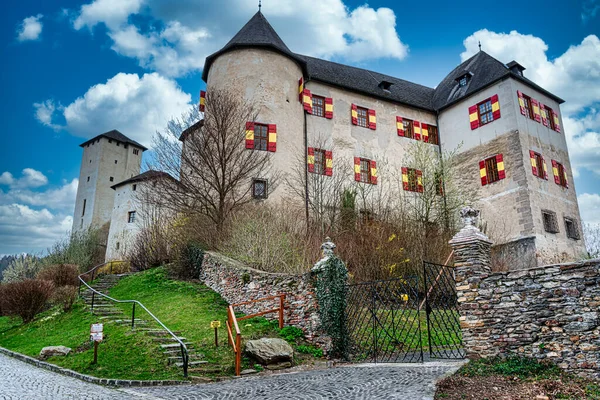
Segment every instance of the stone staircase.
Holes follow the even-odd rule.
[[[165,330],[153,320],[147,321],[143,319],[135,318],[134,323],[134,331],[147,336],[157,344],[157,349],[162,352],[168,364],[181,368],[183,364],[180,344]],[[92,312],[104,323],[112,323],[127,326],[131,326],[132,322],[131,317],[124,312],[112,301],[96,294],[84,287],[81,296]],[[188,364],[188,371],[192,372],[196,368],[209,363],[203,359],[205,355],[196,351],[195,346],[182,336],[180,331],[172,331],[187,347],[189,359]],[[119,275],[104,275],[95,280],[91,286],[99,292],[108,295],[109,290],[122,278],[131,274],[121,274]],[[91,308],[93,298],[93,309]]]

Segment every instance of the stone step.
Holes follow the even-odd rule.
[[[174,342],[174,338],[173,337],[169,335],[170,336],[160,337],[151,337],[152,341],[164,343],[169,342]],[[184,337],[178,337],[178,339],[185,342],[186,338]]]
[[[192,367],[201,365],[208,364],[208,361],[189,361],[188,363],[188,367]],[[179,367],[183,367],[183,362],[179,362],[175,363],[175,366]]]
[[[179,347],[175,349],[163,350],[163,354],[167,356],[178,356],[182,353]],[[186,345],[186,346],[188,350],[188,355],[193,355],[199,358],[203,358],[205,357],[203,353],[197,353],[195,349],[191,346]]]
[[[175,356],[171,356],[167,358],[168,360],[168,364],[170,365],[174,363],[182,362],[182,358],[180,355],[179,357]],[[209,363],[208,362],[204,360],[200,360],[202,359],[193,354],[188,354],[189,360],[189,362],[196,361],[204,361],[205,363]]]
[[[211,364],[206,365],[206,363],[204,367],[199,367],[187,369],[189,373],[195,373],[212,374],[219,373],[223,372],[223,369],[219,367],[216,367]]]
[[[168,333],[168,332],[162,329],[148,329],[144,331],[147,333],[146,334],[150,336],[165,337],[167,336],[171,337]],[[174,334],[178,336],[181,335],[181,331],[173,331]]]
[[[163,349],[178,349],[180,348],[180,344],[176,342],[175,343],[165,344],[160,345],[160,348]],[[183,342],[186,346],[189,349],[192,344],[187,342]]]

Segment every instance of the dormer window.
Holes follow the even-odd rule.
[[[522,76],[524,76],[523,72],[526,68],[521,65],[515,61],[512,61],[505,65],[509,68],[509,70],[517,75]]]
[[[378,86],[382,89],[389,92],[391,87],[393,84],[392,82],[386,81],[384,80],[380,82]]]
[[[459,87],[463,87],[467,85],[468,79],[466,75],[462,77],[459,80]]]

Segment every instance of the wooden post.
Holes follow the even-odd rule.
[[[218,328],[216,327],[214,328],[215,338],[215,347],[218,347]]]
[[[235,370],[236,376],[240,376],[241,370],[241,334],[237,333],[236,336],[236,361]]]
[[[279,308],[279,328],[282,329],[284,325],[284,306],[285,294],[281,294],[283,295],[280,295]]]
[[[94,355],[93,364],[96,364],[97,362],[98,345],[98,341],[94,341]]]

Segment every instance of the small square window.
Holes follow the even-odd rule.
[[[120,242],[116,242],[116,250],[119,250],[120,246]]]
[[[567,237],[576,240],[580,240],[580,235],[578,227],[576,220],[568,217],[564,217],[565,226]]]
[[[496,155],[485,160],[486,173],[487,179],[487,184],[492,183],[500,180]]]
[[[534,157],[536,165],[536,170],[537,174],[536,176],[543,179],[545,178],[544,167],[544,161],[542,156],[538,153],[534,153]]]
[[[257,150],[267,151],[268,147],[268,125],[255,123],[254,126],[254,149]]]
[[[312,114],[316,116],[323,117],[325,116],[325,98],[321,96],[312,95]]]
[[[114,160],[116,161],[113,163],[117,164],[118,162],[118,160]]]
[[[543,220],[544,228],[545,231],[551,233],[557,233],[559,232],[556,214],[555,212],[547,210],[542,210],[542,216]]]
[[[120,146],[120,142],[116,142],[117,147]]]
[[[326,150],[318,149],[314,149],[314,171],[316,174],[325,175],[326,162],[325,151]]]
[[[137,187],[137,184],[133,184],[132,190],[135,191],[136,191]]]
[[[412,168],[407,168],[408,186],[406,190],[416,192],[420,191],[419,190],[418,185],[418,181],[417,170]]]
[[[131,211],[129,212],[128,213],[128,223],[132,223],[135,222],[136,216],[136,211]]]
[[[413,121],[408,119],[403,119],[404,138],[405,137],[410,138],[414,138],[414,128]]]
[[[439,145],[439,135],[437,126],[435,126],[429,125],[428,129],[429,135],[428,143],[436,145]]]
[[[556,162],[556,167],[558,174],[558,179],[557,183],[561,186],[567,188],[568,184],[566,178],[566,171],[564,167],[561,163]]]
[[[90,181],[90,177],[88,175],[87,180],[88,183]]]
[[[365,183],[371,183],[371,160],[361,158],[360,161],[360,182]]]
[[[263,179],[253,179],[252,184],[252,197],[258,199],[266,199],[268,194],[267,193],[267,180]]]
[[[111,183],[112,182],[114,181],[114,177],[110,177],[109,179]]]
[[[368,120],[368,109],[361,107],[357,107],[357,125],[363,127],[367,128],[369,127]]]
[[[133,154],[136,155],[140,154],[139,153],[139,149],[135,149],[134,147],[133,152]]]
[[[493,121],[493,115],[491,98],[490,98],[478,104],[477,109],[478,107],[478,111],[479,121],[480,125],[484,125]]]
[[[468,81],[467,77],[466,75],[461,78],[460,78],[459,82],[459,86],[462,87],[466,86]]]
[[[554,115],[554,110],[547,106],[545,106],[545,108],[544,112],[546,113],[546,117],[549,123],[549,125],[550,129],[555,130],[556,130],[556,125],[553,117]]]
[[[107,141],[110,143],[112,143],[112,140],[110,139]]]
[[[526,110],[526,116],[531,119],[535,119],[534,118],[533,110],[531,104],[531,99],[530,97],[523,94],[522,97],[523,97],[524,105],[524,106]]]

